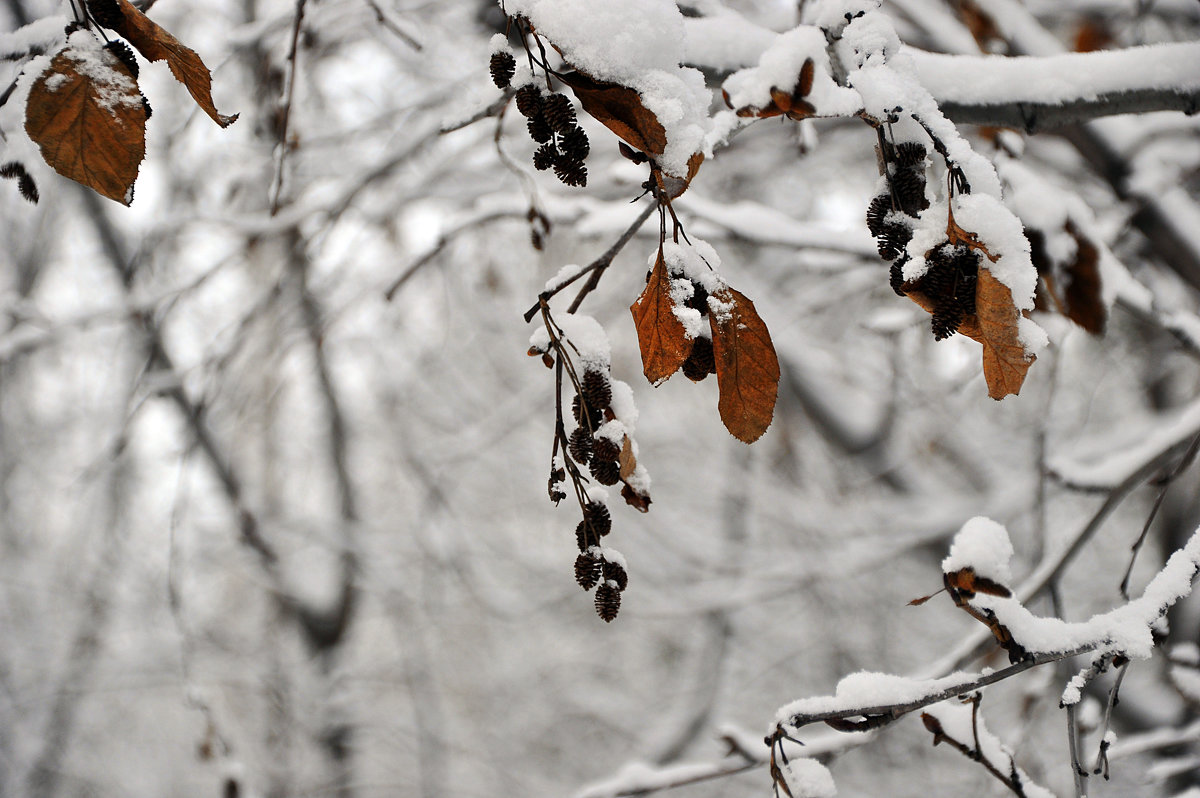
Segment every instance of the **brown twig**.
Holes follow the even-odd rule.
[[[297,58],[299,37],[307,0],[296,0],[296,8],[294,14],[288,58],[288,76],[278,133],[280,152],[277,162],[270,203],[270,215],[275,216],[280,207],[284,170],[288,148],[288,136],[297,72]]]
[[[644,223],[658,207],[656,203],[649,203],[630,226],[611,247],[599,257],[570,278],[550,291],[544,291],[538,295],[538,300],[524,315],[525,322],[530,322],[546,302],[562,290],[586,274],[592,275],[569,306],[568,312],[574,313],[588,293],[595,289],[605,271],[627,243],[633,238]]]

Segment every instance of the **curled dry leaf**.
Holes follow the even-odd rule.
[[[657,386],[666,380],[680,368],[690,353],[692,343],[679,319],[674,313],[670,293],[670,280],[661,250],[644,291],[630,307],[637,331],[645,376],[651,384]]]
[[[132,201],[134,184],[145,153],[146,114],[138,84],[128,68],[109,52],[98,47],[94,51],[80,52],[69,44],[52,58],[49,68],[33,82],[27,103],[25,128],[30,138],[37,143],[46,162],[61,175],[91,188],[104,196],[127,205]]]
[[[645,107],[638,92],[631,88],[617,84],[595,80],[581,72],[573,71],[560,76],[576,95],[585,110],[631,146],[653,158],[661,156],[667,145],[665,129],[654,114]]]
[[[711,297],[709,314],[719,391],[719,413],[731,435],[746,443],[751,443],[760,438],[772,421],[780,374],[778,359],[768,330],[749,299],[734,289],[726,288]],[[721,307],[713,307],[713,300]]]
[[[1054,263],[1048,254],[1045,235],[1042,231],[1026,227],[1026,235],[1031,245],[1031,258],[1041,277],[1044,293],[1058,311],[1090,333],[1103,336],[1107,320],[1107,309],[1103,301],[1102,280],[1099,268],[1099,250],[1096,244],[1069,219],[1064,230],[1076,243],[1074,257],[1066,263]],[[1059,285],[1060,275],[1065,286]],[[1042,304],[1038,309],[1050,309]]]
[[[115,0],[121,13],[120,25],[111,26],[114,31],[127,40],[146,58],[151,61],[165,60],[174,77],[186,87],[199,107],[222,127],[227,127],[238,118],[237,113],[231,116],[220,114],[215,107],[211,94],[211,73],[197,53],[182,44],[171,34],[149,18],[127,0]]]

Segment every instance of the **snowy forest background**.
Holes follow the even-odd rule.
[[[754,301],[771,329],[783,373],[772,428],[748,447],[721,426],[714,382],[647,385],[629,312],[658,239],[653,220],[624,248],[584,307],[611,336],[613,375],[634,386],[640,459],[653,479],[647,515],[613,502],[613,536],[631,576],[618,619],[605,625],[571,577],[578,513],[545,497],[554,414],[553,374],[526,353],[533,328],[521,316],[562,265],[594,261],[638,218],[645,169],[619,157],[613,134],[581,114],[592,145],[587,189],[569,188],[529,166],[534,147],[515,111],[467,123],[502,97],[488,76],[489,41],[506,23],[490,1],[309,0],[289,60],[297,3],[278,0],[161,1],[147,12],[206,59],[218,107],[242,118],[223,131],[197,110],[163,64],[142,63],[141,86],[155,109],[134,203],[127,209],[41,169],[36,207],[0,182],[0,795],[608,796],[669,787],[681,796],[766,795],[773,785],[762,736],[788,701],[833,693],[840,678],[859,670],[931,676],[1008,664],[983,627],[944,597],[905,606],[942,586],[941,562],[963,522],[984,514],[1009,528],[1017,584],[1078,539],[1083,546],[1028,606],[1037,613],[1079,621],[1118,605],[1131,546],[1160,500],[1129,582],[1135,596],[1200,524],[1200,470],[1186,459],[1200,426],[1200,139],[1196,117],[1166,110],[1002,139],[1063,201],[1090,208],[1089,230],[1111,255],[1107,332],[1092,336],[1055,314],[1034,314],[1051,337],[1018,397],[987,399],[976,344],[959,336],[935,343],[924,312],[893,292],[862,217],[879,181],[873,130],[855,118],[755,122],[707,161],[675,208],[684,224],[720,251],[723,275]],[[1016,54],[1197,40],[1200,2],[1177,0],[885,0],[881,7],[907,45],[936,52]],[[1169,612],[1170,636],[1149,660],[1130,663],[1112,718],[1111,781],[1090,779],[1091,795],[1172,796],[1200,791],[1200,601],[1190,596]],[[828,764],[842,796],[1008,795],[1013,791],[909,717],[868,736],[812,727],[808,752]],[[1061,693],[1084,659],[1043,665],[988,689],[981,710],[1029,777],[1060,796],[1075,795]],[[795,28],[803,9],[783,0],[682,1],[717,110],[721,82],[765,34]],[[1088,764],[1094,759],[1112,672],[1092,682],[1078,712]],[[71,10],[52,0],[4,0],[0,31]],[[19,107],[0,112],[4,135],[19,136]],[[21,57],[0,63],[0,89],[18,77]],[[996,144],[961,125],[975,147],[990,157]],[[743,44],[721,52],[714,29]]]

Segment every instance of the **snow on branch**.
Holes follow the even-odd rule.
[[[1155,45],[1089,53],[1018,57],[942,55],[904,47],[919,80],[937,100],[942,112],[955,122],[1020,128],[1032,132],[1115,114],[1173,110],[1191,114],[1200,109],[1200,42]]]
[[[1081,686],[1115,662],[1149,658],[1154,645],[1153,631],[1169,608],[1190,593],[1200,561],[1200,529],[1195,532],[1184,547],[1175,552],[1138,598],[1084,622],[1070,623],[1057,618],[1036,617],[1005,586],[1012,549],[1004,527],[982,518],[969,520],[957,536],[943,566],[946,588],[957,605],[988,626],[1014,662],[1007,668],[975,674],[957,672],[941,678],[917,679],[882,673],[859,672],[843,678],[833,695],[800,699],[777,710],[771,745],[786,739],[798,742],[793,733],[806,725],[821,722],[841,731],[865,731],[882,727],[917,709],[964,696],[1043,664],[1093,652],[1092,663],[1067,684],[1061,704],[1071,710],[1079,699]]]

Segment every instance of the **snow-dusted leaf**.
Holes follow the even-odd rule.
[[[656,116],[645,107],[638,92],[631,88],[617,84],[595,80],[580,71],[567,72],[561,76],[580,101],[585,111],[594,117],[631,146],[653,158],[661,156],[666,148],[667,142],[665,129]]]
[[[174,36],[150,19],[127,0],[116,0],[120,13],[119,23],[111,26],[117,33],[129,41],[143,56],[152,61],[166,61],[174,77],[188,89],[198,106],[218,124],[222,127],[227,127],[237,119],[238,115],[223,115],[217,111],[211,95],[211,73],[198,54],[178,41]]]
[[[666,380],[680,368],[690,353],[692,342],[687,336],[684,327],[674,312],[670,292],[670,281],[665,262],[660,252],[645,288],[636,301],[630,306],[638,336],[644,373],[650,383],[657,386]]]
[[[146,110],[136,80],[127,67],[86,32],[77,32],[53,59],[48,69],[33,82],[27,103],[25,128],[30,138],[37,143],[46,162],[60,174],[93,189],[104,196],[127,205],[132,201],[134,184],[145,153]]]
[[[752,443],[764,433],[772,421],[780,374],[778,359],[767,327],[758,314],[751,300],[732,288],[726,288],[710,297],[710,321],[719,390],[719,409],[722,420],[731,434],[745,443]]]
[[[981,343],[983,347],[983,370],[991,398],[998,400],[1019,393],[1026,375],[1036,357],[1027,353],[1019,335],[1020,312],[1015,307],[1010,289],[993,276],[989,269],[981,267],[978,274],[976,297],[976,313],[977,329],[973,335],[960,328],[960,330]]]

